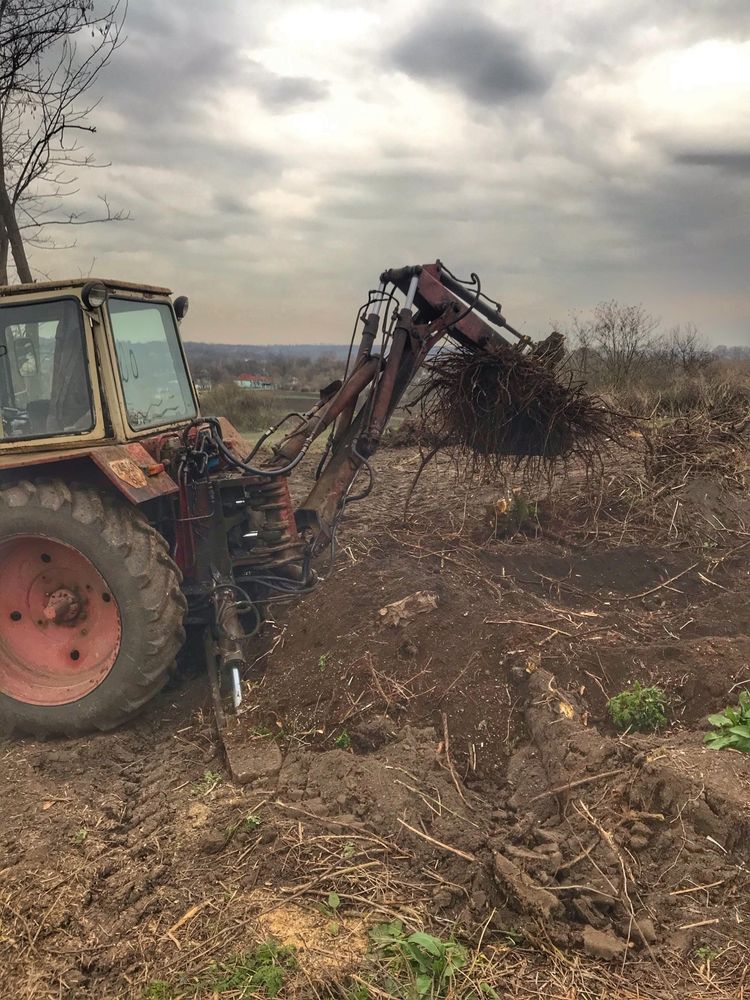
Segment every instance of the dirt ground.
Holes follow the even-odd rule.
[[[216,976],[223,963],[270,938],[297,949],[279,996],[350,998],[431,995],[389,992],[373,971],[369,930],[379,922],[395,920],[464,942],[474,957],[447,997],[734,998],[750,993],[750,757],[703,747],[707,715],[731,704],[750,679],[749,549],[741,489],[728,498],[693,482],[689,501],[645,491],[632,456],[621,456],[597,487],[575,474],[552,496],[539,491],[536,517],[517,525],[501,512],[513,496],[495,484],[464,483],[447,460],[429,465],[414,492],[405,523],[403,503],[420,458],[414,448],[382,452],[373,495],[346,513],[333,568],[322,558],[320,588],[297,605],[277,605],[263,637],[253,645],[253,675],[232,739],[248,760],[245,785],[231,783],[215,736],[205,678],[187,668],[141,719],[114,733],[65,742],[0,744],[0,947],[7,998],[160,998],[271,995]],[[606,702],[635,679],[666,691],[668,727],[654,736],[615,731]]]

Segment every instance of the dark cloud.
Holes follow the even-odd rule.
[[[241,199],[232,193],[224,192],[218,192],[214,195],[213,202],[213,207],[219,212],[236,216],[246,216],[254,213],[254,209]]]
[[[208,16],[207,6],[193,0],[183,3],[131,4],[126,24],[126,40],[112,60],[102,80],[108,105],[151,128],[169,121],[190,121],[195,109],[209,102],[241,72],[242,62],[231,28],[235,17],[235,3],[228,3],[222,19]]]
[[[307,77],[287,76],[274,73],[256,62],[251,62],[246,71],[249,83],[261,101],[272,111],[283,111],[300,104],[320,101],[328,95],[329,88],[325,82]]]
[[[470,98],[486,105],[495,105],[544,92],[552,79],[534,57],[523,38],[502,28],[479,11],[465,11],[452,7],[433,10],[413,26],[389,52],[388,57],[393,65],[403,72],[418,79],[452,84]]]
[[[738,88],[707,76],[693,85],[719,95],[716,118],[698,101],[661,81],[664,65],[698,42],[711,39],[738,58],[730,41],[750,37],[750,0],[603,0],[587,5],[541,3],[540,10],[516,0],[471,0],[449,7],[446,0],[329,0],[321,5],[305,0],[221,0],[130,0],[125,41],[100,79],[101,104],[92,117],[98,129],[86,144],[110,169],[82,175],[82,208],[95,215],[99,191],[106,191],[114,207],[131,211],[131,223],[78,229],[79,259],[61,254],[59,272],[97,260],[97,270],[173,285],[193,295],[189,334],[197,339],[343,339],[359,296],[385,267],[443,257],[458,271],[478,270],[487,289],[505,298],[509,317],[530,332],[605,297],[642,302],[670,323],[693,318],[714,340],[747,337],[750,135],[744,125],[741,72]],[[419,120],[414,120],[413,92],[399,72],[423,83]]]
[[[689,149],[680,151],[674,154],[673,161],[677,164],[686,166],[715,168],[730,174],[750,177],[750,149],[732,150],[723,150]]]

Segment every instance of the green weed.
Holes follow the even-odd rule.
[[[621,692],[609,700],[607,707],[614,725],[621,730],[632,730],[644,732],[654,731],[666,725],[667,721],[665,710],[667,703],[665,692],[659,687],[643,687],[637,680],[630,688]]]
[[[213,966],[210,971],[204,984],[206,989],[216,994],[234,993],[238,999],[253,996],[276,997],[281,990],[288,972],[294,970],[297,965],[294,948],[287,946],[281,946],[271,939],[258,945],[254,950],[239,954]]]
[[[256,814],[248,813],[243,817],[228,826],[226,832],[227,838],[232,839],[239,831],[250,833],[254,831],[261,825],[262,821],[261,817]]]
[[[330,657],[330,653],[323,653],[319,658],[318,663],[318,667],[321,672],[324,672],[328,664]]]
[[[695,950],[695,957],[703,964],[708,964],[713,961],[719,956],[719,952],[709,946],[701,946]]]
[[[207,795],[215,789],[222,781],[222,775],[218,773],[207,770],[199,781],[194,783],[192,787],[192,794],[197,797]]]
[[[344,995],[344,1000],[371,1000],[371,994],[367,987],[362,985],[356,985],[349,989]]]
[[[336,747],[344,750],[351,748],[352,742],[351,735],[345,730],[344,729],[334,740]]]
[[[332,918],[335,917],[338,910],[340,908],[341,902],[339,895],[335,892],[330,892],[327,897],[326,901],[319,904],[318,907],[324,915]]]
[[[406,1000],[420,1000],[424,998],[443,998],[453,991],[453,984],[456,974],[467,964],[467,955],[464,947],[452,940],[447,941],[423,932],[407,933],[401,921],[397,920],[376,925],[370,933],[374,954],[385,966],[383,977],[378,979],[378,986],[394,997]]]
[[[163,980],[152,980],[145,988],[143,995],[144,1000],[173,1000],[175,993],[171,984]]]
[[[73,836],[73,843],[79,846],[84,844],[88,837],[88,830],[84,827],[80,827]]]
[[[728,706],[721,713],[709,716],[708,721],[715,728],[705,736],[705,742],[708,747],[715,749],[731,748],[743,752],[750,753],[750,692],[744,690],[740,692],[738,705],[734,707]]]

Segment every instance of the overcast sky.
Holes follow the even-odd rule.
[[[381,0],[377,3],[255,0],[130,0],[125,42],[101,80],[93,150],[112,167],[81,179],[85,199],[105,190],[114,206],[131,210],[133,222],[79,229],[79,247],[55,259],[54,273],[87,271],[95,256],[94,273],[168,285],[191,298],[187,338],[252,343],[348,340],[355,310],[384,267],[443,259],[457,272],[477,271],[512,323],[535,335],[606,298],[642,303],[667,325],[693,320],[713,343],[750,343],[750,1],[740,0],[486,0],[482,3]]]

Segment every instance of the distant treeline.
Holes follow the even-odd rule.
[[[750,362],[750,346],[709,346],[693,324],[662,331],[659,321],[639,306],[625,306],[615,302],[599,303],[591,314],[576,316],[571,327],[565,328],[569,367],[595,389],[605,389],[654,383],[661,385],[675,378],[694,377],[700,373],[715,374],[711,367]],[[216,385],[229,382],[244,373],[268,376],[278,388],[312,392],[342,375],[349,345],[328,343],[254,345],[187,342],[186,349],[194,377]]]
[[[280,387],[301,390],[317,390],[334,379],[341,376],[348,352],[348,345],[334,344],[283,344],[271,345],[221,344],[186,342],[185,346],[193,375],[197,379],[209,379],[214,383],[229,381],[243,373],[267,375]]]

